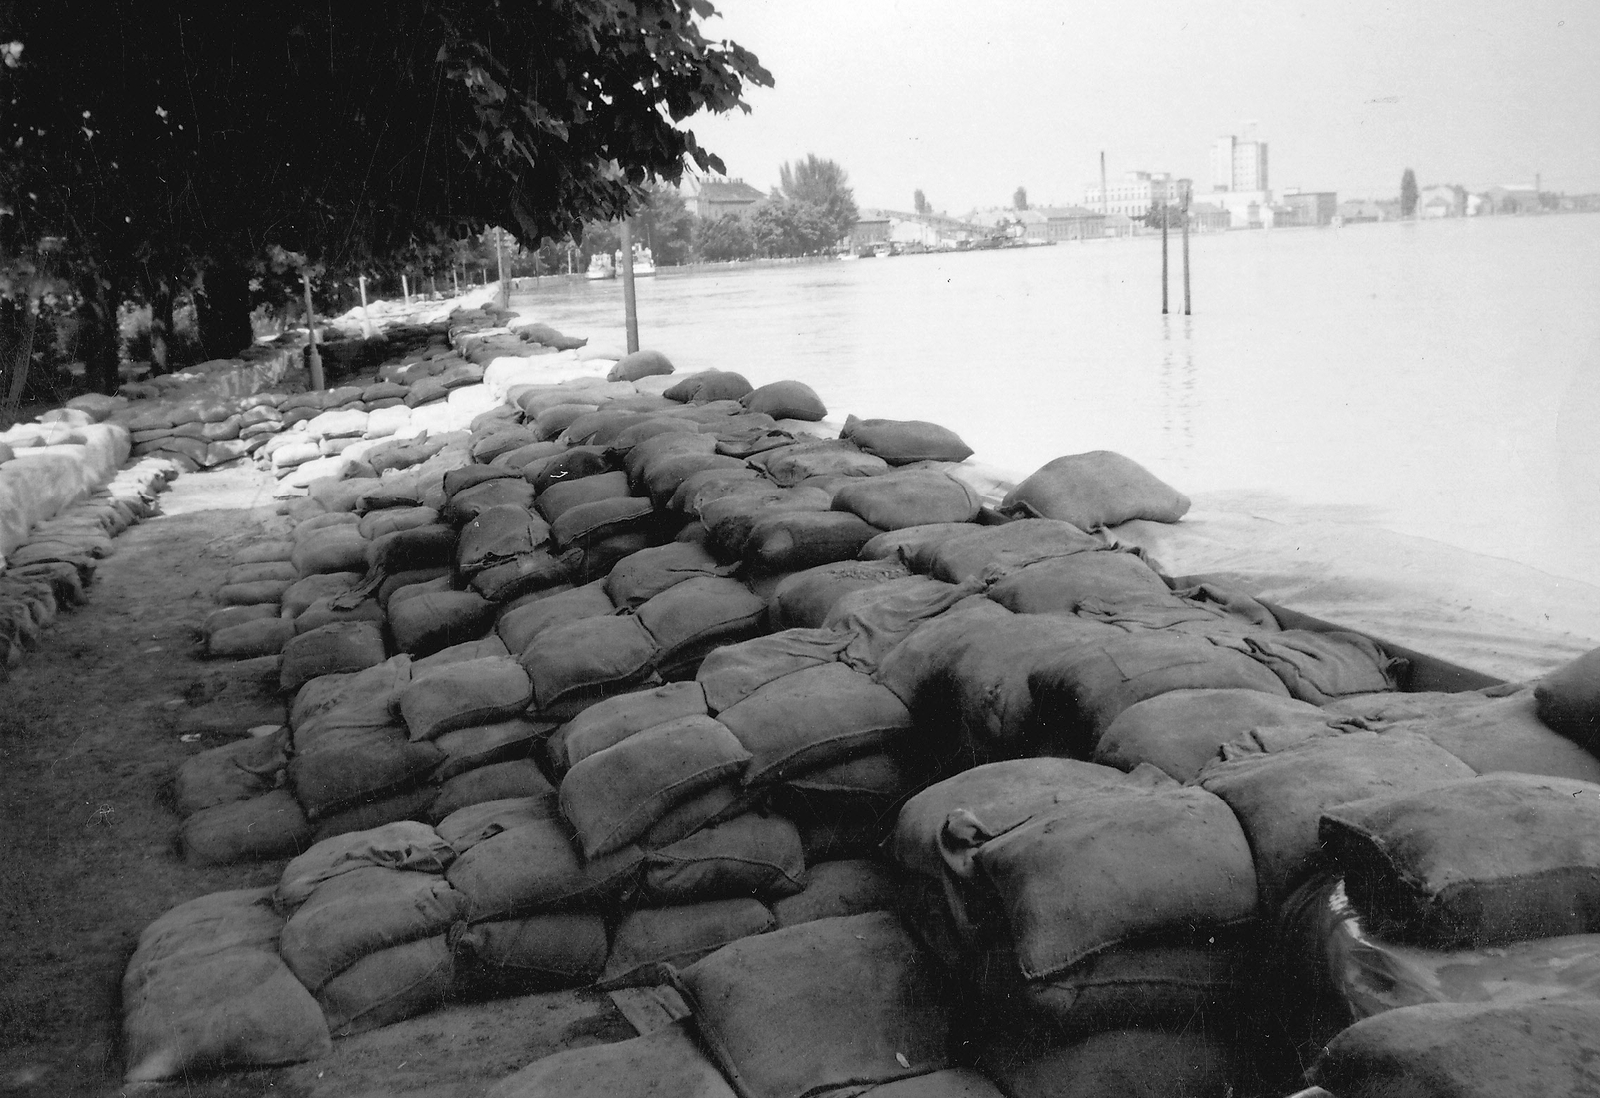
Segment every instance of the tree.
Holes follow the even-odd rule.
[[[693,247],[694,215],[689,211],[686,203],[675,187],[658,183],[649,186],[647,198],[635,216],[634,237],[652,250],[657,265],[678,265],[688,261]]]
[[[1020,212],[1029,209],[1027,193],[1025,187],[1019,185],[1013,196],[1013,207]]]
[[[919,214],[927,214],[929,211],[929,205],[922,190],[919,188],[914,191],[914,200],[913,204],[915,212]]]
[[[702,258],[711,261],[723,261],[749,258],[754,254],[755,244],[750,228],[742,217],[736,214],[725,214],[699,223],[697,249]]]
[[[780,165],[780,187],[783,197],[801,206],[811,207],[826,225],[827,243],[818,248],[830,246],[848,234],[858,220],[859,214],[845,170],[834,161],[808,154],[805,160]]]
[[[190,0],[109,0],[86,18],[70,6],[0,0],[0,42],[22,42],[19,62],[8,49],[0,73],[0,138],[8,153],[0,172],[0,200],[23,243],[0,258],[19,256],[29,240],[60,234],[84,255],[112,300],[203,280],[202,319],[208,345],[221,327],[217,350],[240,339],[238,319],[249,306],[248,280],[273,244],[334,272],[394,270],[417,255],[492,224],[509,226],[524,240],[580,234],[585,220],[614,220],[640,201],[651,179],[678,180],[687,160],[712,172],[724,167],[681,123],[697,111],[741,109],[745,84],[772,83],[754,56],[733,43],[708,41],[698,24],[716,11],[707,0],[575,0],[538,4],[408,0],[382,7],[287,0],[241,7]]]
[[[1406,168],[1403,173],[1400,191],[1401,216],[1408,218],[1414,215],[1419,200],[1419,192],[1414,172],[1411,168]]]

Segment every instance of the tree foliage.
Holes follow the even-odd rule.
[[[1025,186],[1019,186],[1014,193],[1012,202],[1013,208],[1019,211],[1023,211],[1029,209],[1027,192]]]
[[[1409,217],[1414,215],[1419,200],[1419,191],[1415,175],[1412,169],[1406,168],[1403,173],[1400,190],[1401,217]]]
[[[744,218],[735,214],[726,214],[701,221],[698,226],[697,248],[702,259],[715,262],[750,258],[755,252],[755,241],[750,227]]]
[[[847,235],[858,220],[859,214],[845,170],[834,161],[817,157],[813,152],[803,160],[780,165],[780,188],[782,196],[801,210],[805,210],[808,224],[825,224],[831,234],[820,248],[831,245]]]
[[[926,214],[930,212],[929,204],[922,190],[919,188],[914,191],[913,202],[914,211],[919,214]]]

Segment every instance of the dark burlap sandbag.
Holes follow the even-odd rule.
[[[1396,690],[1398,677],[1409,666],[1408,661],[1388,655],[1373,641],[1358,634],[1346,632],[1321,633],[1304,630],[1285,630],[1275,633],[1244,636],[1242,649],[1277,675],[1293,697],[1320,706],[1344,696]]]
[[[667,505],[668,509],[685,514],[697,516],[703,503],[738,491],[741,485],[746,486],[765,479],[755,470],[745,467],[740,469],[724,468],[711,468],[692,473],[681,482]]]
[[[1308,1074],[1310,1080],[1342,1098],[1542,1098],[1547,1095],[1583,1095],[1600,1091],[1600,1068],[1596,1068],[1600,1028],[1600,1003],[1586,999],[1565,1002],[1435,1003],[1386,1011],[1350,1026],[1329,1043]]]
[[[692,1005],[701,1037],[741,1094],[759,1098],[797,1098],[836,1086],[878,1083],[925,1074],[945,1068],[950,1019],[935,961],[920,951],[892,914],[873,913],[811,922],[734,942],[683,971],[680,983]]]
[[[281,608],[285,616],[292,618],[297,616],[319,600],[348,592],[362,580],[365,571],[348,571],[308,576],[283,591]]]
[[[657,819],[639,840],[639,844],[647,853],[665,848],[702,830],[730,820],[760,806],[760,797],[741,790],[736,779],[730,779],[678,803]]]
[[[1134,518],[1176,523],[1189,510],[1190,499],[1167,485],[1133,460],[1109,451],[1097,451],[1053,459],[1011,490],[1002,502],[1002,509],[1014,514],[1062,520],[1086,530],[1101,526],[1112,526]]]
[[[373,866],[426,873],[442,873],[455,856],[455,851],[426,824],[404,821],[320,841],[285,866],[272,897],[275,906],[281,913],[290,914],[301,906],[322,883],[345,873]]]
[[[295,636],[323,626],[340,622],[371,622],[381,626],[386,620],[385,610],[376,598],[365,598],[346,609],[337,595],[316,601],[290,623]]]
[[[760,455],[756,460],[769,478],[781,486],[792,486],[814,477],[860,478],[877,476],[889,472],[889,466],[882,459],[864,452],[850,442],[834,440],[801,443],[768,451]]]
[[[715,649],[707,655],[696,674],[696,680],[703,687],[707,705],[713,713],[719,713],[747,697],[763,686],[796,671],[836,662],[849,640],[847,635],[828,630],[792,629]]]
[[[488,568],[514,560],[533,551],[549,538],[549,525],[524,508],[513,505],[501,505],[483,511],[462,529],[457,547],[456,568],[461,575],[472,576]]]
[[[518,475],[515,471],[501,467],[485,464],[472,464],[446,471],[443,476],[442,487],[447,498],[480,484],[499,479],[513,479]]]
[[[519,554],[511,559],[488,567],[473,575],[469,584],[472,590],[492,602],[502,604],[532,593],[567,584],[581,564],[581,553],[572,550],[559,556],[541,549]]]
[[[743,781],[750,786],[770,784],[825,765],[882,749],[911,730],[910,712],[888,689],[838,663],[830,663],[804,669],[768,683],[718,715],[752,756]]]
[[[660,983],[664,975],[663,966],[686,967],[734,941],[775,929],[773,913],[757,899],[735,898],[644,909],[625,914],[619,923],[600,985],[608,989]]]
[[[989,1044],[978,1058],[979,1067],[1010,1098],[1231,1098],[1238,1090],[1242,1075],[1241,1055],[1221,1039],[1199,1030],[1120,1029],[1094,1034],[1073,1045],[1053,1046],[1011,1038]]]
[[[956,537],[976,532],[980,529],[972,523],[934,523],[887,531],[866,544],[859,555],[862,560],[897,560],[914,571],[927,572],[931,567],[934,552],[942,543]]]
[[[1600,754],[1600,648],[1585,654],[1544,677],[1535,688],[1538,716],[1548,726],[1594,753]]]
[[[881,531],[853,513],[836,511],[786,511],[768,515],[753,522],[743,548],[744,559],[751,567],[767,572],[795,571],[840,561],[853,560],[863,545]]]
[[[641,837],[657,819],[677,803],[743,772],[752,757],[725,725],[707,716],[687,716],[637,733],[574,764],[564,777],[560,789],[562,810],[577,832],[584,856],[591,859],[617,850]]]
[[[421,783],[429,772],[443,759],[443,753],[428,742],[410,742],[401,726],[339,728],[323,731],[309,745],[297,734],[298,753],[289,761],[287,774],[295,796],[311,820],[315,821],[353,804],[375,801]]]
[[[320,991],[328,981],[364,956],[411,941],[440,934],[465,916],[467,900],[438,874],[366,865],[326,879],[316,886],[283,927],[279,950],[285,962],[313,993]]]
[[[783,628],[819,628],[839,599],[849,592],[874,586],[910,574],[905,566],[897,560],[850,560],[830,563],[802,571],[785,579],[778,585],[772,600],[772,623]]]
[[[560,1094],[564,1098],[734,1098],[735,1094],[711,1060],[700,1049],[687,1022],[679,1022],[631,1040],[567,1050],[534,1062],[492,1087],[487,1098],[544,1098]]]
[[[538,715],[548,720],[568,720],[599,700],[643,686],[661,682],[652,665],[657,651],[655,643],[637,618],[632,615],[588,618],[546,629],[519,657],[533,682]]]
[[[580,556],[573,572],[574,582],[586,583],[605,578],[617,563],[643,550],[669,542],[673,524],[672,520],[662,521],[666,516],[658,512],[645,517],[643,521],[621,532],[609,534],[584,548],[569,551]]]
[[[454,982],[454,957],[445,934],[440,934],[366,955],[328,982],[317,995],[334,1037],[367,1032],[442,1006]]]
[[[300,576],[322,573],[348,571],[362,568],[366,563],[366,552],[370,543],[360,534],[358,525],[353,523],[320,528],[302,538],[297,538],[291,561]]]
[[[821,862],[808,868],[802,881],[803,889],[800,893],[778,900],[771,908],[781,929],[817,920],[857,915],[875,911],[894,911],[899,886],[893,874],[878,862],[865,859],[843,859]]]
[[[180,815],[187,816],[206,808],[256,797],[276,787],[282,779],[288,756],[289,737],[286,728],[277,734],[257,737],[251,736],[201,752],[188,758],[178,767],[173,788],[173,798]]]
[[[792,823],[780,816],[747,812],[649,852],[644,867],[643,894],[650,902],[661,905],[692,903],[715,899],[750,897],[771,901],[800,892],[806,865],[799,835]]]
[[[748,486],[740,485],[739,490],[704,503],[699,510],[699,518],[709,532],[707,548],[721,560],[734,561],[743,558],[752,530],[759,521],[769,516],[789,512],[828,512],[831,502],[830,493],[814,488],[782,488],[750,482]]]
[[[630,409],[616,407],[616,402],[607,402],[595,411],[578,417],[564,431],[561,438],[571,444],[607,447],[622,432],[645,421],[648,417],[643,413]]]
[[[551,487],[606,473],[612,468],[603,451],[593,447],[573,447],[546,459],[537,459],[522,468],[522,476],[534,486],[535,492],[541,494]]]
[[[940,580],[957,583],[972,579],[996,579],[1018,569],[1038,562],[1104,548],[1103,542],[1067,522],[1045,519],[1017,520],[994,527],[976,527],[969,533],[936,542],[930,558],[907,561],[914,571],[925,571]]]
[[[1054,744],[1067,751],[1085,757],[1093,753],[1101,735],[1121,712],[1133,704],[1175,689],[1212,688],[1245,688],[1281,696],[1289,694],[1277,676],[1249,657],[1194,637],[1132,634],[1068,648],[1036,665],[1028,677],[1038,718]]]
[[[285,644],[281,658],[279,684],[283,691],[292,692],[311,679],[325,675],[357,671],[383,662],[387,656],[381,627],[370,620],[329,624],[298,635]]]
[[[121,982],[126,1082],[138,1084],[188,1076],[199,1071],[287,1064],[318,1058],[332,1050],[327,1027],[317,1003],[278,957],[277,944],[284,920],[271,909],[268,888],[211,893],[173,908],[143,929]]]
[[[962,462],[974,452],[955,433],[939,425],[922,421],[903,421],[883,419],[859,419],[850,414],[841,430],[840,437],[849,439],[866,451],[882,458],[892,465],[904,465],[922,461]]]
[[[737,580],[707,575],[686,580],[651,598],[636,609],[638,618],[658,648],[655,664],[663,678],[680,679],[692,676],[707,652],[721,645],[744,640],[766,629],[766,602]]]
[[[534,761],[529,758],[518,758],[490,764],[461,773],[442,783],[436,797],[428,807],[426,817],[433,821],[440,821],[463,808],[476,804],[510,799],[535,797],[553,799],[555,791]]]
[[[589,618],[610,616],[615,610],[604,589],[603,580],[595,582],[508,610],[501,615],[496,627],[497,632],[512,654],[522,654],[545,630]]]
[[[1025,822],[1005,830],[1012,820],[985,818],[984,812],[958,808],[944,824],[940,842],[947,869],[997,901],[1015,950],[1019,973],[1030,981],[1054,977],[1104,949],[1158,935],[1212,933],[1248,921],[1256,912],[1257,886],[1249,844],[1227,804],[1207,791],[1178,785],[1162,777],[1160,781],[1080,790],[1069,803],[1044,808]]]
[[[643,486],[649,468],[654,462],[676,456],[692,454],[709,455],[715,452],[716,441],[714,436],[699,432],[674,432],[661,434],[639,442],[629,451],[624,461],[626,472],[631,483]]]
[[[881,839],[893,824],[900,804],[918,785],[913,766],[894,755],[879,753],[859,757],[804,773],[771,789],[771,805],[778,811],[801,824],[845,823],[871,832]]]
[[[812,388],[802,382],[787,380],[767,384],[757,388],[738,399],[740,403],[747,411],[768,414],[777,419],[793,419],[807,421],[820,421],[827,416],[826,407]]]
[[[604,590],[616,608],[636,608],[651,598],[688,579],[728,576],[736,567],[720,563],[700,546],[680,542],[643,550],[620,561],[603,581]]]
[[[688,403],[705,403],[716,400],[739,400],[754,389],[740,373],[711,369],[688,375],[661,394],[668,399]]]
[[[620,471],[611,471],[571,480],[565,480],[552,485],[539,495],[537,505],[539,512],[552,523],[572,507],[601,500],[626,497],[631,494],[627,474]]]
[[[534,722],[520,717],[509,720],[471,726],[445,733],[432,742],[447,755],[433,774],[435,781],[446,782],[461,774],[497,763],[527,758],[539,749],[551,732],[549,723]]]
[[[399,604],[392,598],[388,611],[390,629],[398,649],[418,656],[425,656],[446,647],[481,638],[491,629],[496,605],[472,591],[442,591],[420,595]]]
[[[535,428],[522,425],[508,425],[474,441],[470,451],[474,461],[485,464],[491,463],[501,455],[531,444],[541,443]]]
[[[853,668],[869,674],[877,672],[893,650],[924,624],[968,603],[972,598],[981,600],[979,583],[949,584],[923,576],[904,576],[843,594],[821,622],[825,628],[846,632],[851,639],[841,659]]]
[[[660,526],[649,498],[631,497],[616,497],[580,504],[562,513],[552,524],[552,539],[558,551],[576,547],[588,550],[613,537],[626,534],[643,534]],[[603,571],[609,571],[609,563]]]
[[[391,508],[369,511],[358,525],[359,532],[370,540],[385,534],[434,524],[439,521],[439,513],[431,507],[412,506]]]
[[[482,802],[458,809],[434,825],[435,832],[456,851],[457,855],[463,854],[477,844],[504,832],[541,821],[560,820],[559,805],[555,796],[535,796]]]
[[[660,415],[648,417],[622,430],[609,443],[608,450],[614,461],[623,461],[633,447],[656,435],[674,433],[699,433],[699,425],[676,416]]]
[[[968,596],[931,620],[921,623],[884,656],[873,676],[891,690],[908,706],[915,705],[924,693],[939,682],[948,664],[948,652],[981,623],[1008,620],[1015,616],[1002,607],[980,596]]]
[[[431,740],[456,729],[515,717],[523,712],[532,701],[532,690],[526,670],[513,658],[491,656],[448,665],[427,671],[415,671],[411,682],[399,695],[398,710],[413,740]]]
[[[624,847],[613,854],[584,862],[575,848],[568,825],[559,818],[527,820],[475,843],[457,858],[445,875],[453,886],[470,897],[469,919],[476,922],[550,911],[600,910],[633,894],[644,855],[637,847]]]
[[[1028,565],[1008,574],[990,587],[987,596],[1016,613],[1073,613],[1085,604],[1108,606],[1179,603],[1160,576],[1135,554],[1116,552],[1085,552]]]
[[[369,800],[359,802],[320,816],[316,823],[313,838],[316,843],[401,822],[413,822],[425,819],[429,808],[438,795],[439,787],[431,784],[424,784]]]
[[[456,937],[456,991],[475,996],[507,996],[584,986],[599,977],[607,961],[608,943],[604,918],[592,913],[565,913],[481,922],[472,925]]]
[[[459,491],[449,497],[440,514],[446,523],[457,526],[464,524],[491,507],[510,505],[529,509],[534,505],[535,487],[519,477],[508,477],[490,480]]]
[[[275,789],[255,797],[222,803],[196,811],[187,817],[180,826],[178,836],[179,851],[184,861],[192,865],[221,865],[294,856],[311,845],[315,830],[292,793],[286,789]]]
[[[637,484],[638,489],[649,497],[657,508],[667,508],[682,484],[690,477],[698,473],[717,470],[736,471],[746,468],[742,460],[720,454],[682,453],[659,456],[645,465],[644,474]]]
[[[1150,763],[1182,783],[1194,779],[1205,765],[1217,759],[1220,748],[1256,728],[1292,728],[1320,735],[1328,731],[1333,716],[1305,702],[1244,689],[1189,689],[1172,691],[1132,705],[1115,718],[1097,742],[1091,761],[1129,772],[1142,763]]]
[[[1379,795],[1408,792],[1474,776],[1468,766],[1424,737],[1401,731],[1380,736],[1369,731],[1316,736],[1281,752],[1258,753],[1229,748],[1228,757],[1212,763],[1200,772],[1199,785],[1224,799],[1242,824],[1254,855],[1263,913],[1273,913],[1304,879],[1327,864],[1317,832],[1323,811],[1333,805]]]
[[[1420,790],[1377,796],[1327,808],[1322,819],[1319,838],[1344,870],[1348,897],[1378,935],[1440,947],[1469,946],[1600,931],[1600,786],[1569,780],[1508,773],[1488,775]]]
[[[520,475],[536,464],[556,457],[564,453],[567,447],[563,444],[553,441],[533,442],[505,452],[493,458],[493,465],[515,471]]]
[[[707,712],[703,691],[698,683],[679,682],[609,698],[588,708],[560,727],[552,736],[548,746],[551,762],[556,772],[563,773],[578,762],[641,731],[689,716],[704,716]]]
[[[1480,773],[1511,771],[1600,783],[1600,760],[1572,740],[1553,731],[1537,715],[1536,689],[1527,684],[1456,693],[1383,693],[1342,698],[1330,704],[1330,710],[1360,719],[1365,726],[1381,732],[1400,730],[1424,735]]]
[[[832,507],[836,510],[854,513],[880,530],[892,530],[937,523],[974,521],[982,502],[970,486],[938,470],[919,469],[899,471],[846,484],[835,494]]]

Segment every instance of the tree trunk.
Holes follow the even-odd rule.
[[[0,375],[5,381],[0,393],[0,429],[7,429],[15,423],[20,409],[28,375],[38,318],[38,311],[31,299],[20,306],[9,297],[0,299]]]
[[[116,308],[120,295],[104,283],[96,273],[88,272],[79,283],[82,296],[80,308],[79,353],[86,365],[85,379],[92,391],[114,396],[119,384],[119,337]]]
[[[151,313],[150,330],[150,350],[152,375],[162,375],[171,372],[173,364],[171,358],[171,345],[174,329],[173,309],[174,305],[174,294],[168,283],[162,279],[153,289],[150,300]]]
[[[228,259],[204,272],[202,289],[195,296],[200,339],[206,358],[213,359],[233,357],[251,345],[254,337],[250,319],[250,296],[248,276],[242,266]]]

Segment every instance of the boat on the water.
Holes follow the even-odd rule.
[[[597,253],[592,255],[587,269],[585,273],[585,278],[592,281],[611,279],[616,278],[616,265],[611,254]]]
[[[635,244],[633,248],[633,274],[637,277],[656,275],[656,267],[654,263],[652,249]]]

